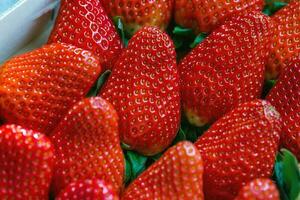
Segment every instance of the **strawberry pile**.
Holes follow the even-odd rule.
[[[300,2],[296,0],[287,1],[271,0],[241,0],[237,1],[219,0],[61,0],[60,10],[47,44],[35,50],[12,58],[4,63],[0,68],[0,199],[115,200],[121,199],[128,200],[191,199],[206,200],[300,200],[300,169],[297,159],[300,159]]]

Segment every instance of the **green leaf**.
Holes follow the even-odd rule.
[[[280,153],[277,155],[274,172],[275,179],[278,186],[281,194],[281,198],[284,200],[299,200],[300,194],[300,172],[297,159],[296,158],[292,153],[285,149],[282,149]]]
[[[204,33],[200,33],[194,40],[192,44],[190,44],[190,48],[194,48],[195,47],[205,39],[208,35]]]
[[[189,37],[194,36],[193,30],[192,29],[184,28],[183,28],[179,26],[175,26],[174,31],[173,29],[173,34],[177,36],[185,36]]]
[[[263,11],[263,13],[269,16],[273,15],[274,14],[279,10],[288,4],[289,3],[278,1],[273,2],[275,1],[273,0],[266,0],[266,5]]]
[[[102,74],[100,76],[95,84],[90,90],[87,95],[87,97],[93,97],[97,96],[101,89],[104,84],[109,77],[111,73],[111,72],[112,71],[108,70],[106,71]]]
[[[271,16],[272,15],[272,11],[270,7],[268,6],[267,6],[263,9],[263,13],[268,16]]]
[[[177,50],[179,49],[184,51],[187,49],[189,49],[189,44],[194,40],[195,36],[192,29],[185,28],[178,26],[175,25],[175,26],[171,32],[170,33],[176,49]]]
[[[207,35],[204,33],[202,33],[197,36],[194,33],[192,29],[186,28],[181,27],[173,23],[172,22],[172,27],[170,27],[168,28],[168,32],[172,39],[174,43],[176,49],[177,57],[177,61],[180,62],[180,60],[186,56],[191,50],[193,48],[198,44],[203,41],[203,40]]]
[[[132,173],[131,174],[132,170],[131,164],[129,160],[125,159],[125,183],[127,183],[131,181]]]
[[[127,47],[128,46],[129,38],[128,39],[125,31],[125,28],[121,17],[119,16],[115,16],[114,18],[113,16],[113,21],[120,36],[122,40],[125,47]]]
[[[146,163],[148,158],[145,156],[141,155],[136,152],[132,151],[128,151],[125,153],[125,157],[130,164],[131,168],[131,174],[130,179],[131,181],[138,177],[146,168]]]
[[[283,2],[274,2],[273,5],[273,9],[275,12],[284,7],[289,3]]]
[[[274,176],[280,192],[281,200],[289,200],[288,194],[286,192],[284,188],[283,172],[283,168],[282,157],[281,159],[282,155],[280,154],[278,154],[275,165],[274,170]]]
[[[283,156],[284,154],[283,161],[283,174],[284,182],[289,189],[289,193],[288,193],[291,200],[296,200],[300,193],[300,173],[298,165],[298,162],[296,158],[292,153],[287,150],[282,150]]]

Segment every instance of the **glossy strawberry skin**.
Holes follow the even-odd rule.
[[[283,129],[282,137],[281,142],[283,147],[287,148],[289,150],[300,160],[300,142],[299,144],[300,138],[300,109],[299,109],[297,110],[296,110],[289,115],[284,118],[283,123],[284,124]]]
[[[243,187],[240,191],[238,195],[235,199],[236,200],[280,200],[279,192],[278,191],[276,187],[276,185],[272,180],[268,179],[265,179],[259,178],[250,182]]]
[[[69,45],[61,44],[51,44],[25,54],[13,58],[4,64],[0,69],[0,115],[5,122],[18,124],[30,129],[36,130],[48,135],[55,127],[68,110],[71,107],[78,101],[86,95],[98,77],[101,71],[101,67],[98,58],[94,56],[89,52]]]
[[[180,105],[179,78],[176,66],[176,59],[175,50],[171,39],[157,28],[153,27],[144,27],[131,39],[127,48],[120,57],[111,75],[106,84],[100,93],[101,97],[107,100],[113,104],[119,115],[120,119],[120,135],[122,142],[126,144],[129,149],[133,149],[145,155],[153,155],[162,151],[168,147],[178,132],[180,120]]]
[[[57,200],[81,200],[85,199],[98,200],[119,200],[118,196],[114,190],[111,184],[109,184],[102,180],[97,179],[93,179],[91,180],[87,180],[79,181],[72,183],[65,188],[59,195],[56,199]]]
[[[113,23],[109,18],[101,4],[100,1],[88,0],[62,0],[60,10],[56,22],[49,39],[48,43],[62,42],[73,45],[92,52],[99,57],[100,62],[104,69],[111,69],[122,50],[123,46],[119,36],[115,28]]]
[[[97,96],[96,98],[86,99],[82,100],[73,107],[59,124],[51,137],[51,140],[54,145],[56,152],[55,168],[52,188],[55,194],[57,194],[68,185],[73,182],[85,179],[99,178],[111,183],[116,191],[120,192],[123,183],[124,171],[124,156],[120,144],[118,128],[118,117],[116,112],[110,103]]]
[[[260,13],[253,12],[243,16],[235,17],[225,23],[217,29],[205,40],[201,43],[189,54],[181,61],[179,68],[181,83],[181,93],[183,108],[187,117],[192,124],[200,126],[213,122],[238,105],[245,102],[253,100],[260,97],[264,80],[265,65],[270,45],[270,31],[271,22],[268,17]]]
[[[122,200],[133,200],[137,199],[141,200],[156,199],[192,199],[203,200],[204,198],[202,189],[203,183],[203,162],[200,153],[192,143],[188,142],[181,142],[167,150],[161,158],[140,175],[137,179],[133,181],[125,191]]]
[[[237,1],[217,0],[175,0],[175,19],[176,23],[184,27],[188,28],[192,28],[196,33],[201,32],[210,32],[225,21],[225,20],[233,15],[242,13],[246,13],[254,11],[262,11],[264,4],[264,0],[241,0]]]
[[[300,160],[300,146],[296,143],[299,137],[300,129],[300,125],[299,123],[300,119],[300,57],[291,60],[287,66],[283,71],[279,79],[266,98],[278,111],[281,115],[283,119],[284,128],[281,140],[282,146],[292,151]]]
[[[300,2],[292,2],[282,9],[277,12],[272,18],[275,24],[274,28],[274,32],[273,36],[271,53],[267,64],[266,79],[277,79],[289,62],[289,60],[295,56],[300,55]]]
[[[244,103],[233,110],[220,119],[202,136],[196,141],[195,145],[199,150],[203,158],[204,164],[204,188],[205,198],[211,200],[223,199],[224,200],[232,200],[237,194],[242,186],[255,178],[267,178],[271,176],[279,143],[281,128],[281,121],[280,114],[267,101],[259,100]]]
[[[200,32],[200,28],[198,24],[198,22],[195,15],[195,8],[193,0],[175,0],[175,5],[174,18],[176,23],[181,26],[186,28],[190,28],[194,30],[195,34],[196,33]]]
[[[280,77],[276,84],[272,89],[266,98],[278,111],[282,116],[282,117],[286,117],[294,112],[299,109],[300,109],[300,54],[299,57],[294,59],[289,62],[288,66],[284,71]]]
[[[54,150],[48,138],[40,133],[30,130],[28,130],[16,125],[4,125],[0,127],[0,199],[48,199],[49,188],[52,176],[54,159]]]
[[[106,8],[111,17],[117,16],[121,16],[123,20],[125,26],[125,30],[131,35],[132,35],[141,28],[145,26],[154,26],[158,27],[162,30],[166,29],[170,21],[172,16],[173,6],[173,0],[155,0],[157,1],[149,0],[143,0],[145,1],[137,0],[113,0],[115,1],[107,0],[102,0],[103,4]]]

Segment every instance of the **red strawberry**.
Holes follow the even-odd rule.
[[[55,194],[56,194],[72,182],[85,179],[99,178],[112,183],[115,190],[119,192],[123,184],[124,168],[124,158],[120,144],[118,129],[118,116],[111,104],[99,97],[95,98],[85,99],[74,106],[60,123],[54,132],[51,138],[56,151],[56,158],[53,182],[53,189]]]
[[[104,2],[103,4],[108,12],[112,17],[117,16],[121,16],[125,25],[125,31],[132,35],[141,28],[145,26],[156,26],[164,30],[166,29],[171,19],[173,8],[173,0],[155,0],[157,1],[149,0],[113,0],[115,1],[107,0],[101,0]]]
[[[162,151],[169,146],[178,131],[180,120],[180,114],[179,79],[176,66],[176,56],[174,47],[172,42],[168,35],[162,32],[158,28],[152,27],[143,27],[130,41],[128,47],[123,53],[116,64],[111,76],[102,91],[101,96],[113,104],[119,114],[120,120],[120,133],[121,139],[128,147],[146,155],[153,155]]]
[[[175,0],[175,10],[174,17],[175,21],[177,24],[183,26],[181,27],[189,28],[193,29],[196,33],[200,32],[200,28],[195,15],[195,0]]]
[[[237,194],[241,187],[251,180],[257,178],[271,177],[279,142],[281,129],[281,119],[279,114],[268,102],[260,100],[250,102],[245,103],[236,108],[217,121],[203,136],[199,138],[195,145],[199,149],[204,161],[204,186],[205,198],[211,200],[232,200]]]
[[[114,190],[111,184],[108,184],[102,180],[94,179],[93,180],[89,180],[79,181],[72,183],[65,188],[56,199],[57,200],[82,200],[84,199],[89,200],[87,199],[94,200],[119,200],[118,196]]]
[[[22,55],[13,58],[4,64],[0,69],[0,115],[9,123],[15,123],[31,129],[40,131],[47,134],[51,132],[68,110],[75,103],[86,95],[100,74],[101,70],[98,59],[89,52],[68,45],[60,44],[52,44]]]
[[[201,156],[199,152],[191,142],[182,142],[167,150],[161,158],[140,175],[137,179],[133,181],[125,191],[122,200],[133,200],[140,199],[138,200],[159,199],[193,199],[202,200],[204,199],[202,190],[203,180],[203,164]]]
[[[295,112],[296,110],[300,109],[300,54],[299,57],[290,61],[283,73],[276,84],[272,89],[266,98],[278,111],[282,116],[282,117],[286,117],[291,114]]]
[[[294,2],[289,4],[284,8],[277,12],[272,18],[275,23],[274,33],[272,39],[273,37],[271,54],[267,64],[267,75],[266,75],[268,79],[277,79],[280,74],[286,66],[288,62],[293,56],[300,55],[300,2]]]
[[[272,180],[268,179],[264,179],[258,178],[260,179],[256,179],[250,182],[241,189],[238,195],[235,199],[236,200],[280,200],[279,192],[278,191],[275,184]]]
[[[281,139],[283,146],[291,151],[300,159],[300,145],[296,143],[299,136],[300,130],[300,123],[299,125],[300,119],[300,55],[299,58],[292,61],[287,65],[274,88],[272,89],[267,97],[267,99],[279,112],[282,115],[284,124],[284,129],[283,134]]]
[[[83,49],[89,50],[99,57],[102,65],[105,69],[111,69],[113,66],[123,47],[119,36],[112,22],[108,17],[99,1],[91,0],[62,0],[60,10],[50,37],[48,43],[61,42],[74,45]]]
[[[0,128],[0,199],[48,199],[48,195],[53,169],[54,153],[53,148],[48,138],[40,133],[30,130],[28,130],[16,125],[5,125]]]
[[[228,21],[217,29],[205,40],[201,43],[187,56],[183,60],[179,65],[179,69],[181,77],[181,91],[184,111],[191,123],[198,126],[202,126],[216,120],[235,107],[240,104],[260,97],[264,80],[264,70],[270,44],[270,34],[269,30],[271,25],[269,18],[261,13],[252,12],[245,16],[235,17]]]
[[[283,146],[288,149],[300,160],[300,115],[300,109],[296,110],[289,115],[284,118],[284,125],[283,132],[281,140]]]
[[[196,32],[211,32],[215,28],[227,18],[234,14],[240,13],[242,12],[247,13],[253,11],[261,11],[264,5],[264,0],[241,0],[237,1],[219,0],[175,0],[175,19],[176,23],[184,27],[191,28]]]

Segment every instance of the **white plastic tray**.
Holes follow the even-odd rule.
[[[4,62],[8,58],[17,53],[21,53],[25,51],[30,50],[37,47],[42,45],[46,40],[49,34],[53,19],[53,10],[58,6],[59,0],[0,0],[0,7],[2,8],[2,12],[0,14],[0,63]],[[14,4],[5,10],[5,6],[9,5],[13,1]],[[31,46],[29,44],[32,42]]]

